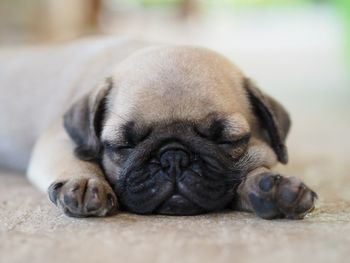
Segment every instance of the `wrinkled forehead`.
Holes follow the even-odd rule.
[[[187,137],[186,141],[191,140],[193,135],[214,139],[225,138],[228,140],[236,138],[242,138],[251,133],[251,128],[246,118],[241,113],[234,113],[234,114],[227,116],[215,114],[211,114],[199,120],[184,120],[170,119],[166,121],[146,122],[145,120],[132,118],[126,119],[122,119],[114,115],[110,115],[102,132],[101,140],[110,143],[118,143],[123,145],[131,144],[135,145],[147,137],[151,134],[156,134],[158,140],[181,140]]]
[[[242,90],[242,75],[239,70],[223,57],[213,52],[204,49],[184,47],[164,47],[145,50],[131,57],[119,66],[115,71],[114,80],[116,88],[111,93],[110,110],[122,117],[133,116],[148,122],[176,119],[200,119],[213,112],[219,112],[227,114],[236,112],[242,109],[246,99]]]

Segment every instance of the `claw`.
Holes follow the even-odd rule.
[[[61,182],[58,182],[51,184],[48,189],[48,193],[50,201],[56,205],[57,205],[57,196],[60,189],[63,185],[65,183]]]
[[[311,194],[313,198],[313,200],[318,199],[318,197],[317,193],[316,193],[313,191],[311,191]]]

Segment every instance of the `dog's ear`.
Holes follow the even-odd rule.
[[[86,160],[97,160],[101,149],[101,145],[99,137],[101,132],[106,110],[107,97],[113,85],[112,79],[107,79],[103,85],[97,89],[94,90],[73,104],[64,115],[64,126],[68,134],[77,146],[74,152],[79,159]]]
[[[269,143],[272,147],[276,154],[279,161],[285,165],[288,161],[288,156],[287,149],[285,145],[285,141],[289,131],[291,124],[290,120],[289,115],[282,105],[275,100],[269,96],[265,94],[259,89],[256,86],[250,79],[246,78],[244,80],[244,86],[246,90],[254,112],[256,115],[261,125],[267,132],[268,137],[267,139]]]

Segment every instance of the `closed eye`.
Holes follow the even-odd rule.
[[[205,134],[195,127],[194,130],[196,134],[205,139],[216,142],[217,144],[222,145],[230,146],[235,147],[248,143],[249,140],[251,136],[251,133],[247,133],[237,136],[232,137],[234,138],[219,138],[222,136],[214,137],[214,138]]]
[[[121,128],[123,136],[123,139],[127,142],[127,146],[134,146],[134,147],[139,143],[145,140],[149,137],[152,132],[152,128],[148,127],[145,127],[139,123],[133,122],[135,121],[131,121],[125,124],[124,124],[122,128]]]
[[[227,145],[236,146],[234,147],[244,144],[248,143],[249,139],[250,139],[251,135],[252,134],[248,133],[236,138],[229,140],[219,140],[216,142],[220,145]]]
[[[131,149],[135,147],[131,145],[119,145],[115,143],[109,142],[104,142],[103,144],[105,149],[106,149],[107,153],[108,152],[114,153],[122,150]]]

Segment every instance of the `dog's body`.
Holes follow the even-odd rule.
[[[300,218],[313,209],[315,194],[297,179],[280,176],[270,170],[277,162],[287,163],[287,153],[284,143],[290,124],[288,115],[281,105],[263,93],[231,63],[223,57],[209,50],[191,47],[163,46],[145,48],[143,43],[128,41],[101,40],[80,43],[58,49],[33,51],[22,58],[33,62],[16,60],[2,66],[10,75],[1,77],[5,94],[2,112],[12,113],[4,120],[0,120],[1,134],[0,154],[8,156],[0,161],[12,167],[26,165],[31,145],[39,138],[31,157],[28,173],[30,180],[42,189],[48,190],[50,199],[67,214],[73,216],[103,216],[116,210],[118,203],[122,208],[136,213],[195,214],[231,207],[251,211],[264,218],[286,217]],[[35,101],[29,99],[31,86],[35,95]],[[15,89],[10,90],[11,83],[15,83]],[[14,101],[18,102],[22,107],[15,107]],[[29,66],[29,70],[23,70],[23,65]],[[28,92],[28,97],[19,97]]]
[[[0,87],[1,91],[0,102],[0,109],[2,113],[0,117],[0,157],[0,167],[25,170],[28,164],[33,145],[36,141],[54,122],[61,121],[64,113],[74,101],[94,88],[103,80],[104,76],[108,76],[118,63],[136,50],[144,47],[145,43],[122,38],[98,38],[78,41],[68,45],[67,44],[47,47],[15,48],[0,50]]]

